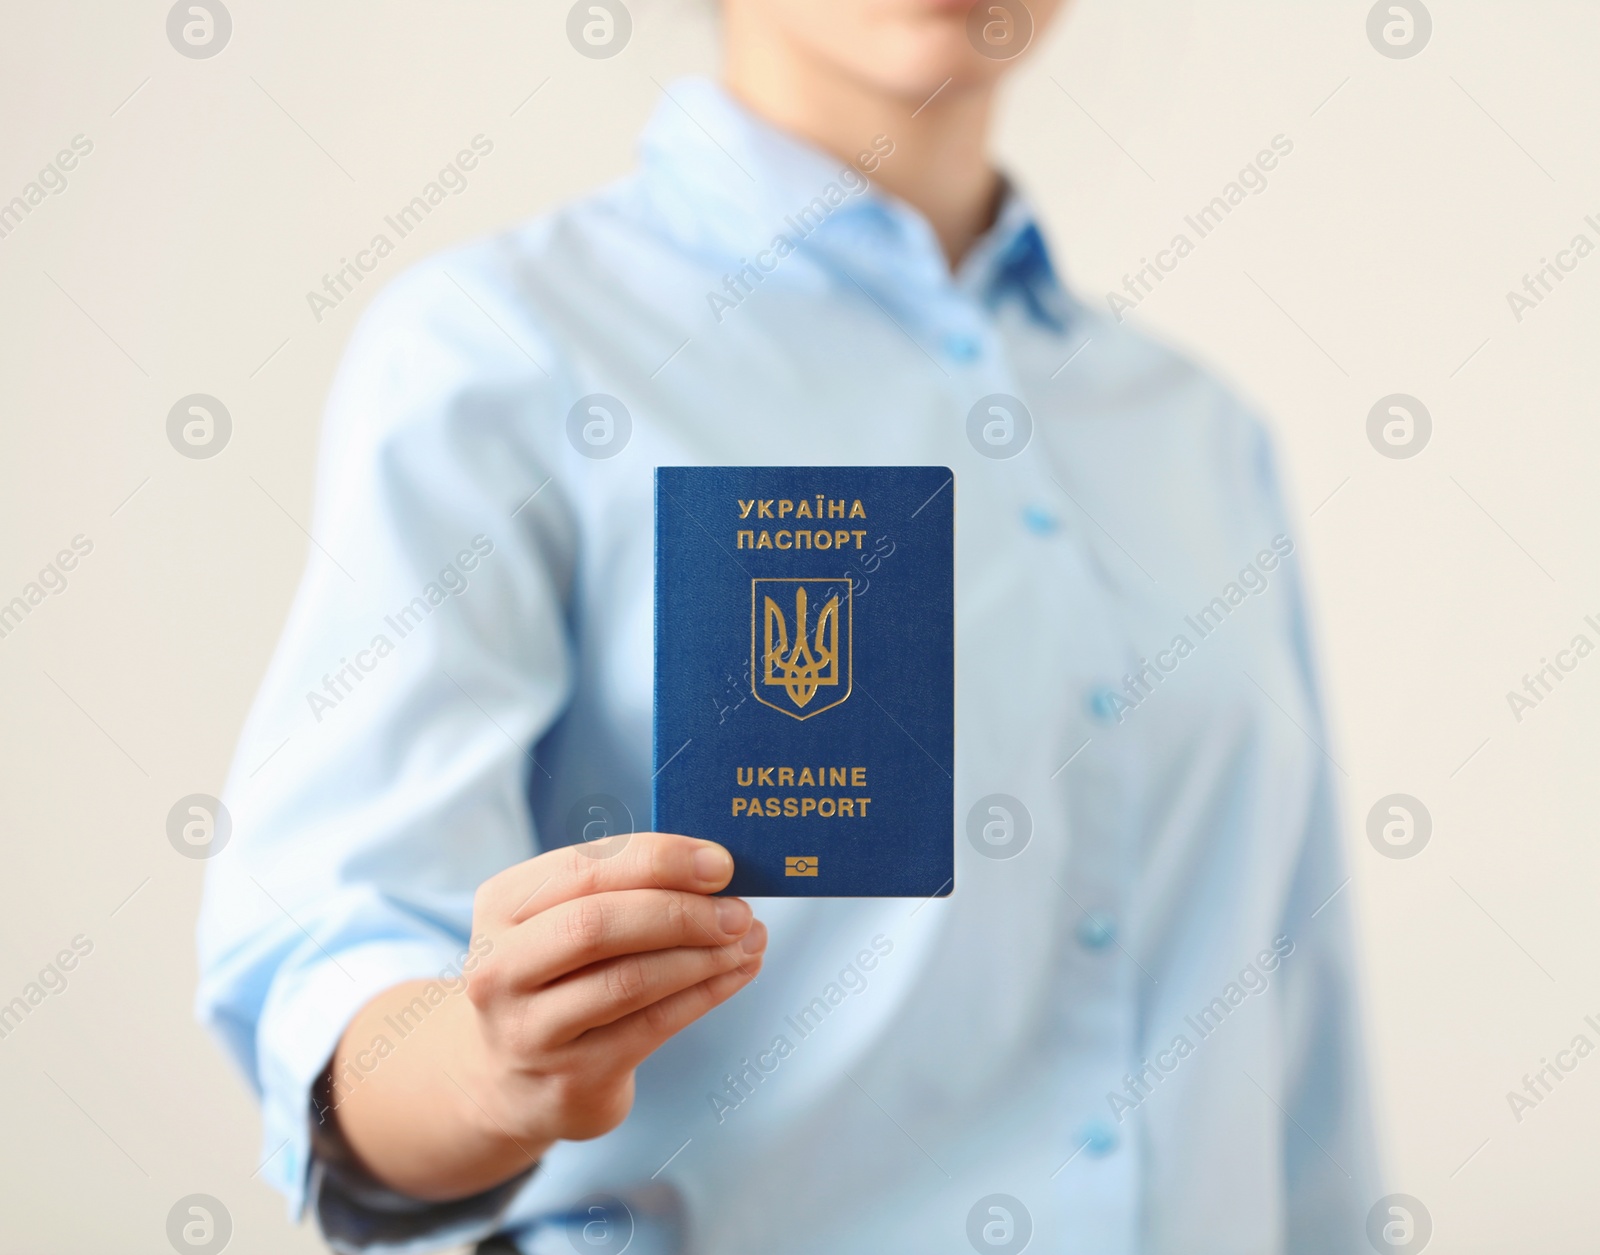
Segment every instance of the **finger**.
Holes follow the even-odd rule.
[[[767,927],[757,920],[739,941],[718,947],[700,946],[621,956],[573,973],[535,994],[532,1014],[551,1047],[562,1045],[585,1032],[608,1024],[721,974],[758,963],[767,945]]]
[[[710,894],[724,888],[732,877],[733,859],[726,849],[717,843],[684,836],[649,832],[611,838],[605,843],[582,843],[549,851],[499,873],[481,885],[475,905],[499,923],[513,924],[577,898],[607,892],[640,888],[672,889]]]
[[[591,1030],[574,1040],[569,1049],[581,1049],[590,1057],[605,1060],[605,1066],[620,1069],[636,1067],[666,1040],[740,991],[759,974],[765,954],[758,954],[740,966],[661,999],[608,1025]]]
[[[736,940],[749,930],[753,916],[749,906],[739,898],[711,898],[700,894],[652,889],[636,889],[585,896],[536,915],[502,934],[496,954],[507,989],[528,992],[579,969],[619,956],[684,947],[716,947]]]

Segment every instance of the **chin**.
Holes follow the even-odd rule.
[[[980,52],[969,36],[969,20],[975,7],[972,0],[744,0],[748,3],[766,6],[766,12],[795,39],[810,46],[812,52],[881,91],[922,101],[946,83],[955,88],[988,86],[1003,76],[1020,58],[997,59]],[[1032,42],[1036,42],[1061,5],[1061,0],[1034,0],[1026,5],[1033,20]]]
[[[899,61],[880,65],[876,71],[885,81],[885,85],[899,88],[904,94],[917,96],[919,101],[948,81],[950,86],[946,89],[988,85],[1002,77],[1009,68],[1009,64],[984,57],[971,48],[962,29],[951,38],[920,37]]]
[[[921,102],[944,84],[954,88],[988,85],[1003,76],[1010,64],[988,58],[975,51],[966,37],[965,15],[968,5],[939,6],[938,19],[896,24],[899,29],[885,30],[844,53],[835,49],[834,56],[856,76],[883,91]]]
[[[998,59],[983,54],[969,37],[969,22],[975,6],[973,0],[723,0],[725,12],[758,38],[805,48],[809,55],[883,92],[921,103],[944,85],[955,88],[987,86],[1003,76],[1019,58]],[[1033,25],[1032,42],[1036,42],[1064,0],[1024,0]],[[1001,4],[1004,0],[976,0],[983,5]]]

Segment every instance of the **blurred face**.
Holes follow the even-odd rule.
[[[788,42],[815,59],[883,93],[923,100],[948,81],[955,87],[983,86],[999,79],[1041,35],[1065,0],[925,0],[726,0],[729,17],[750,29],[759,29]]]

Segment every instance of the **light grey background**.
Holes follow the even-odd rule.
[[[1519,724],[1504,697],[1600,613],[1594,482],[1600,256],[1589,257],[1518,323],[1505,294],[1581,231],[1597,245],[1600,7],[1584,3],[1433,3],[1430,44],[1409,60],[1381,57],[1366,40],[1366,2],[1267,5],[1251,0],[1082,0],[1007,91],[1000,147],[1049,218],[1059,262],[1084,294],[1101,300],[1279,133],[1294,151],[1132,315],[1221,371],[1276,419],[1312,582],[1346,822],[1393,1184],[1431,1209],[1438,1251],[1591,1250],[1600,1204],[1592,1188],[1600,1058],[1587,1059],[1518,1124],[1505,1095],[1600,1015],[1594,768],[1600,659],[1588,659]],[[94,543],[68,583],[0,642],[0,1002],[10,998],[77,933],[94,952],[0,1047],[0,1249],[164,1251],[167,1209],[191,1192],[220,1197],[233,1215],[236,1253],[320,1249],[259,1180],[256,1112],[241,1081],[192,1021],[192,932],[203,865],[172,850],[165,817],[180,796],[219,791],[233,741],[300,574],[321,399],[359,306],[413,259],[566,199],[628,168],[633,135],[673,75],[714,67],[714,24],[707,4],[636,3],[631,45],[612,60],[581,58],[565,40],[566,5],[498,0],[237,1],[229,46],[209,60],[181,57],[166,40],[167,3],[0,5],[0,203],[81,133],[94,150],[0,245],[0,601],[9,600],[77,533]],[[468,182],[319,325],[305,296],[479,132],[495,145]],[[168,408],[196,391],[219,397],[233,416],[230,445],[206,461],[179,457],[165,436]],[[1369,408],[1397,391],[1421,398],[1434,420],[1428,448],[1410,460],[1379,457],[1365,435]],[[1366,839],[1368,808],[1389,793],[1414,794],[1432,813],[1432,839],[1414,858],[1383,858]]]

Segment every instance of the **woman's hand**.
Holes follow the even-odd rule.
[[[480,1051],[475,1061],[475,1096],[517,1135],[550,1140],[595,1138],[620,1124],[632,1104],[634,1069],[664,1041],[747,984],[760,968],[767,932],[740,898],[708,898],[731,879],[734,860],[720,844],[649,832],[633,836],[612,857],[595,857],[593,845],[574,846],[532,859],[484,882],[475,901],[474,934],[490,938],[494,947],[469,978],[467,994],[476,1011]]]
[[[416,997],[418,981],[391,988],[367,1005],[346,1030],[332,1062],[330,1085],[339,1131],[369,1172],[401,1192],[432,1200],[466,1196],[508,1179],[537,1160],[555,1140],[595,1138],[619,1125],[632,1106],[635,1068],[664,1041],[748,984],[761,968],[767,931],[741,899],[709,897],[730,881],[734,861],[721,845],[676,835],[645,833],[554,850],[505,870],[482,884],[474,902],[473,949],[480,956],[467,978],[465,997],[453,994],[372,1068],[350,1081],[349,1057],[369,1047]]]

